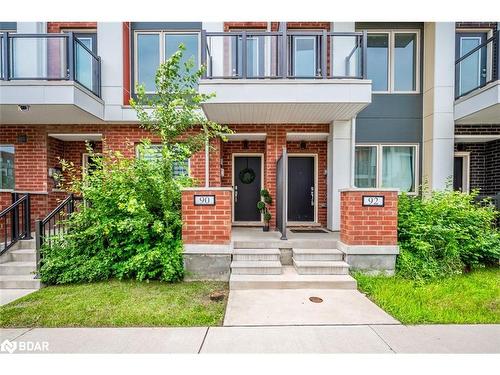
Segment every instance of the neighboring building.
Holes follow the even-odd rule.
[[[276,165],[285,147],[288,155],[288,225],[320,225],[336,232],[341,227],[341,208],[340,189],[351,188],[377,189],[394,188],[414,194],[424,181],[433,189],[444,189],[448,183],[463,191],[478,188],[484,196],[500,193],[500,82],[498,78],[498,23],[468,23],[264,22],[184,23],[170,22],[0,23],[2,63],[0,73],[0,200],[2,208],[11,203],[10,191],[32,192],[32,211],[39,217],[46,215],[66,193],[57,190],[52,174],[58,167],[58,156],[85,168],[88,163],[84,141],[92,141],[98,151],[105,147],[126,151],[127,140],[136,143],[148,134],[139,128],[135,111],[128,105],[138,83],[144,84],[147,92],[154,92],[154,74],[159,63],[169,57],[181,42],[187,47],[186,55],[207,66],[206,76],[199,83],[200,92],[216,92],[216,97],[202,106],[207,117],[234,130],[227,142],[216,141],[207,159],[205,151],[195,154],[189,162],[189,173],[204,187],[232,187],[231,221],[235,225],[262,225],[262,218],[255,208],[261,186],[267,188],[276,201],[278,186]],[[241,180],[239,176],[251,168],[251,182]],[[277,211],[273,205],[271,227],[276,227]]]

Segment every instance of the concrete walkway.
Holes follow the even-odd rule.
[[[254,290],[230,290],[224,322],[224,326],[267,326],[290,325],[332,325],[379,324],[398,324],[399,322],[380,308],[357,290],[323,289],[258,289]],[[319,297],[323,301],[319,303],[311,302],[310,297]]]
[[[438,325],[416,326],[390,325],[357,325],[329,326],[224,327],[166,328],[72,328],[0,329],[0,343],[7,339],[18,344],[7,343],[12,347],[21,347],[20,343],[48,343],[48,353],[500,353],[500,325]]]
[[[0,289],[0,306],[7,304],[15,300],[25,296],[38,290],[39,289]]]

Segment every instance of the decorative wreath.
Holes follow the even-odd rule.
[[[253,182],[255,179],[256,175],[253,169],[248,167],[240,171],[239,176],[240,181],[245,184],[249,184]]]

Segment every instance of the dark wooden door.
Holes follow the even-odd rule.
[[[314,157],[288,157],[288,221],[298,221],[303,222],[314,221],[315,184],[314,161]]]
[[[261,156],[236,156],[234,160],[234,221],[240,222],[243,221],[261,221],[261,215],[257,208],[257,204],[260,200],[261,178]]]

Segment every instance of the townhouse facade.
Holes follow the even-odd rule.
[[[0,22],[1,42],[0,99],[0,210],[12,204],[12,192],[30,193],[32,217],[45,217],[68,193],[57,189],[58,158],[64,158],[85,170],[90,162],[84,143],[89,141],[95,150],[115,149],[135,158],[134,148],[144,136],[159,141],[139,127],[138,120],[128,101],[136,95],[136,84],[144,84],[147,93],[154,93],[154,76],[157,66],[184,44],[186,57],[207,68],[198,90],[217,95],[202,105],[206,117],[233,129],[226,142],[214,141],[212,147],[193,155],[182,170],[195,178],[200,188],[188,193],[187,204],[208,191],[214,202],[224,203],[221,219],[209,211],[196,211],[191,219],[188,213],[211,207],[186,207],[184,239],[194,246],[192,254],[207,253],[206,249],[229,245],[232,227],[263,226],[263,217],[256,207],[261,189],[266,188],[276,203],[270,207],[270,228],[325,228],[333,232],[349,227],[352,233],[341,233],[345,239],[358,236],[352,245],[389,247],[390,264],[382,269],[393,269],[396,251],[394,210],[376,216],[379,224],[353,220],[354,211],[347,216],[350,191],[391,201],[394,190],[417,194],[423,182],[431,189],[480,190],[480,195],[497,196],[500,192],[500,135],[499,22],[462,23],[440,22],[409,23],[399,22],[121,22]],[[215,225],[202,219],[209,214]]]

